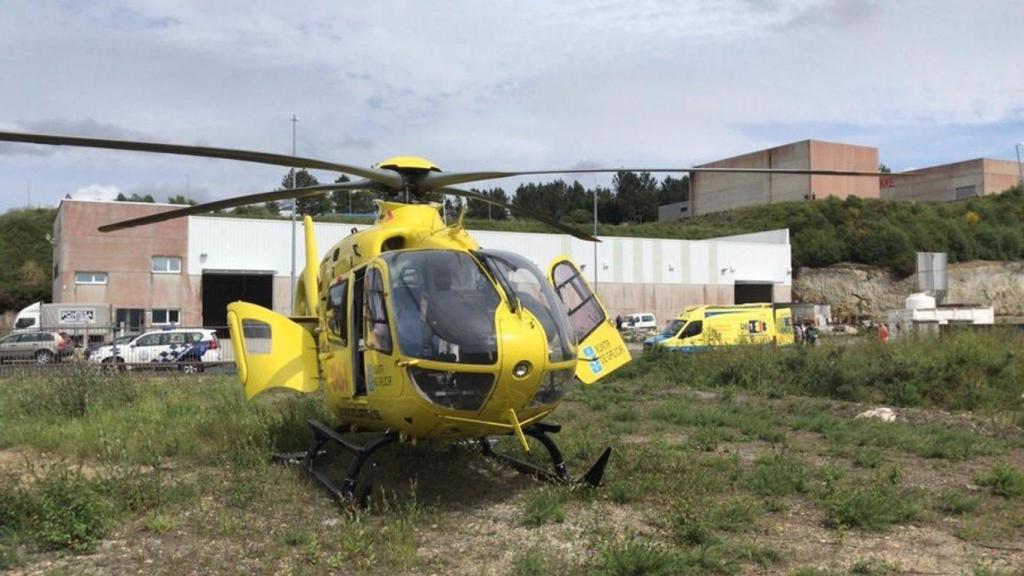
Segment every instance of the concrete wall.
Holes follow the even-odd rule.
[[[728,210],[746,206],[768,204],[773,202],[803,199],[809,190],[810,179],[806,176],[747,174],[694,173],[691,177],[690,192],[690,211],[692,216]],[[734,157],[702,165],[702,167],[743,168],[807,168],[809,164],[809,142],[805,141]]]
[[[471,231],[482,248],[517,252],[532,260],[543,269],[557,256],[568,256],[578,263],[588,281],[620,283],[732,285],[737,280],[787,285],[791,283],[789,271],[791,251],[786,230],[777,230],[717,239],[687,241],[683,240],[621,237],[601,237],[601,242],[596,244],[575,239],[566,235],[510,232]],[[203,269],[224,271],[261,270],[289,278],[292,258],[290,222],[282,220],[262,220],[208,217],[189,217],[189,268],[197,273]],[[349,234],[354,224],[316,223],[315,229],[320,255]],[[301,273],[305,260],[301,227],[295,247],[296,271]]]
[[[851,195],[869,198],[878,198],[878,179],[865,177],[740,174],[694,173],[691,178],[690,214],[699,215],[756,205],[823,198],[832,195],[844,198]],[[701,167],[799,169],[838,169],[876,171],[878,167],[878,148],[813,140],[807,140],[701,165]]]
[[[980,158],[971,160],[936,166],[905,172],[890,179],[883,179],[881,198],[892,200],[933,201],[952,201],[958,199],[958,189],[962,189],[961,196],[969,192],[968,187],[973,190],[974,195],[984,195],[1000,193],[1016,185],[1020,180],[1018,163],[1010,161]]]
[[[179,309],[182,324],[199,324],[201,313],[198,296],[200,288],[188,274],[187,241],[187,220],[181,219],[109,233],[101,233],[96,229],[99,225],[174,209],[171,205],[119,202],[112,203],[65,200],[61,204],[54,230],[54,260],[56,272],[53,282],[52,301],[70,303],[114,303],[115,308],[139,308],[147,310],[144,323],[149,324],[152,309]],[[182,259],[181,273],[152,273],[152,256],[176,256]],[[106,272],[107,285],[80,285],[75,282],[76,272]]]
[[[724,305],[734,303],[733,286],[666,284],[655,285],[645,284],[600,283],[597,289],[598,296],[607,309],[610,317],[638,312],[650,312],[655,314],[659,326],[676,317],[688,306],[694,306],[706,304],[717,304]]]
[[[811,140],[810,146],[811,167],[815,169],[856,170],[875,172],[879,166],[878,148]],[[879,179],[872,177],[851,177],[814,175],[810,177],[812,197],[821,199],[833,196],[844,198],[852,195],[864,198],[879,198]]]
[[[957,189],[972,188],[977,196],[984,193],[984,159],[975,159],[960,162],[905,172],[882,183],[881,198],[891,200],[936,201],[952,201],[957,199]]]
[[[984,194],[997,194],[1005,191],[1019,184],[1021,179],[1020,172],[1020,165],[1016,162],[992,159],[983,159],[984,181]]]
[[[684,201],[662,205],[658,206],[658,221],[664,221],[677,220],[689,217],[689,201]]]

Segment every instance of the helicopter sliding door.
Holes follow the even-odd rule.
[[[286,317],[257,305],[244,302],[234,302],[228,306],[227,317],[239,378],[244,385],[246,396],[250,398],[269,388],[287,388],[305,393],[315,392],[319,387],[319,373],[316,344],[310,331]]]
[[[604,377],[631,361],[631,356],[619,332],[609,320],[605,309],[578,269],[568,258],[560,257],[553,262],[549,269],[549,277],[559,297],[568,310],[569,318],[578,341],[578,361],[575,376],[585,384],[591,384]]]

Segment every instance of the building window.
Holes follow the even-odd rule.
[[[175,309],[152,309],[152,325],[163,325],[180,324],[180,311]]]
[[[181,273],[181,258],[174,256],[154,256],[152,259],[152,272],[157,273]]]
[[[107,285],[107,272],[77,272],[75,276],[75,284],[94,285]]]

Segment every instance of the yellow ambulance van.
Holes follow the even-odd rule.
[[[746,304],[742,305],[689,307],[660,333],[643,341],[646,350],[657,346],[678,351],[690,352],[703,350],[713,346],[744,344],[766,344],[789,345],[794,343],[794,338],[791,311],[788,305],[765,304]]]

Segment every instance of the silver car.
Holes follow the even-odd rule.
[[[58,333],[52,332],[18,332],[0,339],[0,362],[22,362],[33,361],[40,364],[46,364],[59,361],[73,354],[73,349],[69,342]]]

